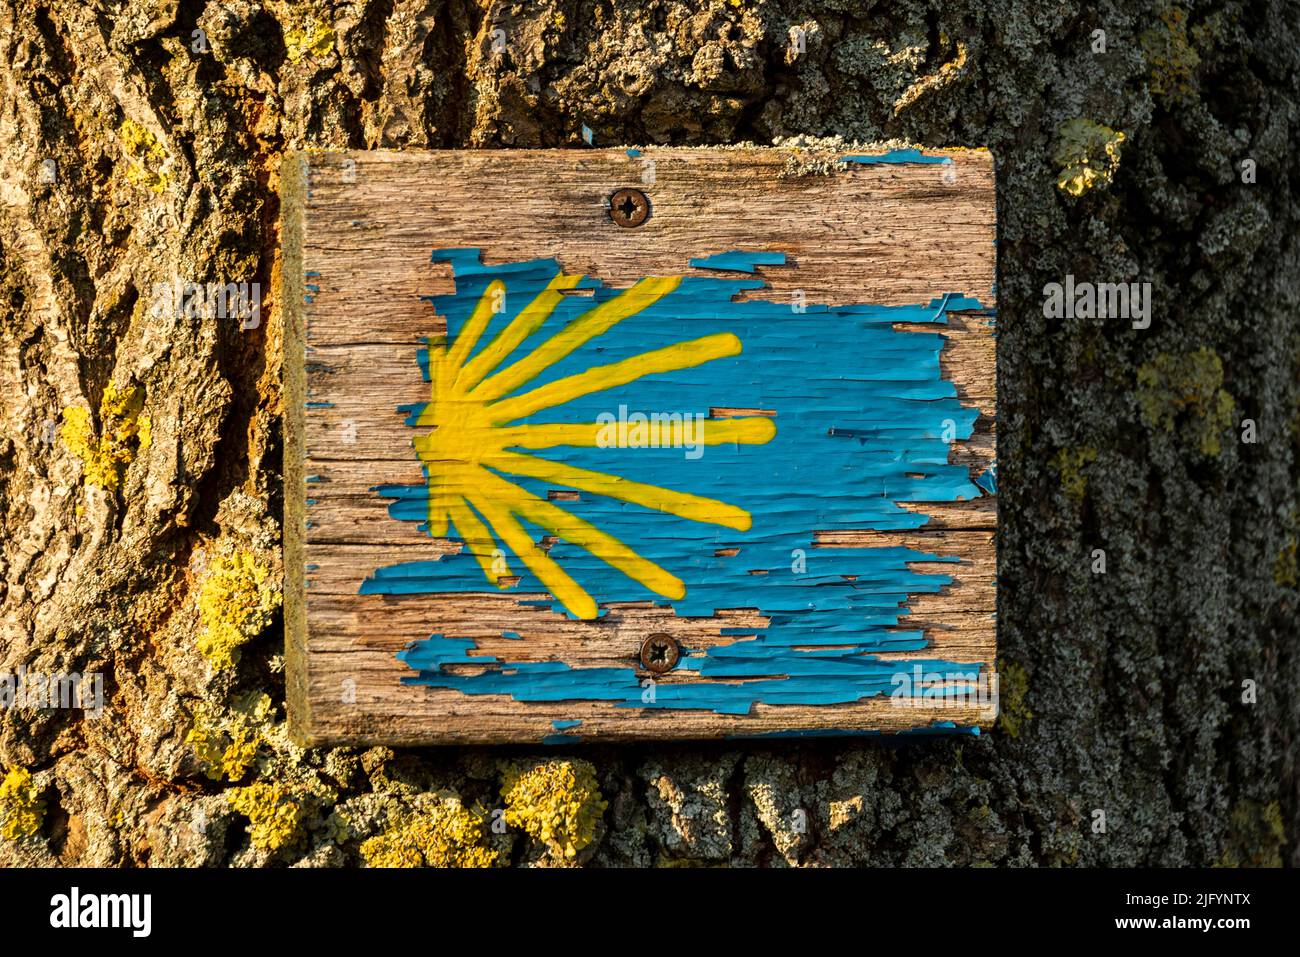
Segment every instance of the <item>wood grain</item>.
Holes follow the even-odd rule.
[[[599,702],[533,702],[401,684],[412,672],[393,656],[406,645],[438,631],[477,639],[476,655],[520,661],[563,661],[574,667],[636,667],[641,641],[654,632],[669,632],[693,650],[742,639],[766,620],[752,609],[719,610],[715,619],[682,618],[648,603],[613,604],[597,622],[578,622],[545,608],[522,606],[517,593],[398,596],[359,595],[359,582],[379,565],[432,558],[461,548],[455,539],[429,539],[413,523],[388,520],[385,502],[371,491],[377,463],[390,483],[419,483],[423,478],[396,404],[427,401],[428,385],[412,373],[414,348],[446,327],[422,296],[454,293],[450,266],[428,262],[432,249],[482,246],[486,263],[555,256],[569,273],[585,273],[622,287],[644,275],[738,275],[685,269],[685,259],[738,249],[785,251],[790,265],[758,269],[767,286],[748,295],[779,302],[800,290],[809,302],[912,304],[956,291],[995,307],[993,159],[984,150],[941,153],[951,164],[854,166],[829,175],[783,176],[789,153],[778,149],[650,149],[635,158],[620,150],[294,153],[284,160],[283,228],[286,319],[286,621],[291,725],[300,741],[316,744],[372,743],[535,742],[553,733],[552,721],[580,719],[582,740],[748,736],[805,731],[898,731],[935,724],[988,725],[996,711],[991,705],[920,701],[905,707],[885,696],[846,705],[755,705],[748,715],[619,707]],[[994,674],[996,596],[996,497],[963,502],[906,503],[931,519],[915,533],[819,532],[816,548],[902,545],[960,559],[939,569],[955,578],[940,594],[913,597],[903,629],[924,629],[928,648],[882,658],[943,658]],[[996,372],[994,329],[984,314],[951,314],[940,364],[963,402],[980,410],[973,437],[953,445],[949,459],[979,477],[995,458]],[[624,230],[610,221],[603,202],[623,185],[649,193],[654,213],[642,227]],[[655,679],[667,683],[700,680],[680,668]],[[654,185],[641,183],[646,159],[654,161]],[[719,637],[719,623],[742,632]]]

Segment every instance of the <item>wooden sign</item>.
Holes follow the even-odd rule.
[[[985,150],[810,156],[783,149],[653,149],[642,150],[298,153],[284,161],[283,229],[286,318],[286,614],[291,722],[309,743],[575,742],[596,739],[705,738],[976,729],[995,715],[995,195],[992,159]]]

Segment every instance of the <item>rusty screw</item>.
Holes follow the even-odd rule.
[[[642,644],[640,652],[640,660],[646,670],[658,674],[666,673],[674,668],[680,660],[680,647],[676,640],[667,634],[655,634],[648,637]]]
[[[617,191],[609,198],[609,213],[611,218],[618,226],[629,228],[638,226],[645,222],[648,217],[650,209],[649,199],[639,189],[625,188]]]

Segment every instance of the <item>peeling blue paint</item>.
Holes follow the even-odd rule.
[[[785,253],[760,252],[762,251],[749,252],[736,250],[700,258],[689,259],[689,265],[694,268],[727,271],[737,271],[754,274],[758,265],[769,265],[778,266],[787,264]]]
[[[997,494],[997,464],[995,460],[976,480],[976,484],[990,494]]]
[[[978,726],[959,725],[951,721],[937,721],[926,727],[904,729],[894,732],[888,732],[872,729],[798,729],[747,734],[743,733],[728,735],[726,739],[739,740],[817,738],[828,737],[871,737],[920,736],[962,734],[978,737],[982,733]]]
[[[951,157],[937,156],[927,156],[918,148],[906,148],[904,149],[892,149],[882,154],[850,155],[842,157],[840,161],[865,165],[939,164],[947,164],[952,162]]]
[[[684,658],[680,666],[712,676],[776,675],[764,679],[728,684],[711,682],[663,683],[648,689],[633,668],[575,668],[563,662],[505,662],[490,655],[469,655],[477,646],[473,640],[434,635],[399,652],[396,657],[419,674],[402,678],[404,684],[456,689],[466,694],[510,694],[515,700],[536,702],[603,701],[622,707],[656,710],[699,709],[734,715],[748,714],[754,703],[815,705],[844,704],[894,692],[900,665],[866,655],[860,649],[866,645],[841,636],[838,643],[851,649],[822,650],[821,654],[768,648],[760,638],[727,646],[716,646],[699,659]],[[907,663],[938,674],[974,674],[978,667],[939,660],[908,659]],[[443,674],[445,664],[481,664],[489,667],[480,674]],[[954,694],[977,694],[975,680],[953,684]],[[739,649],[739,663],[718,656]],[[924,645],[919,632],[914,633],[916,648]],[[703,663],[717,660],[717,667],[705,668]]]
[[[555,730],[560,731],[567,730],[581,725],[582,721],[578,718],[573,720],[556,720],[552,721],[552,726]]]
[[[956,734],[964,734],[976,737],[981,736],[981,730],[979,726],[959,725],[952,721],[936,721],[929,726],[909,729],[898,732],[898,734],[912,736],[922,736]]]
[[[732,301],[736,293],[765,287],[764,280],[686,276],[676,290],[572,354],[514,393],[683,340],[729,331],[743,342],[742,354],[678,372],[658,374],[530,416],[523,423],[584,422],[618,411],[704,413],[716,407],[772,409],[778,433],[769,444],[709,446],[694,460],[680,448],[569,448],[544,455],[575,466],[732,503],[753,515],[753,528],[744,533],[589,494],[563,506],[686,581],[686,597],[668,602],[567,541],[557,541],[548,553],[602,604],[652,600],[683,616],[710,618],[720,608],[754,607],[768,622],[758,629],[719,628],[717,645],[685,650],[678,670],[694,671],[700,681],[660,683],[648,691],[634,667],[575,668],[564,662],[509,661],[477,653],[474,639],[437,633],[397,654],[415,673],[403,679],[406,684],[457,689],[466,694],[507,694],[520,701],[603,701],[627,708],[708,710],[745,715],[756,704],[841,705],[892,692],[900,666],[879,655],[924,649],[929,643],[920,629],[905,629],[909,601],[952,584],[950,576],[913,567],[958,559],[901,547],[820,548],[813,545],[816,531],[842,529],[911,530],[928,520],[898,504],[968,500],[982,494],[965,467],[949,464],[947,438],[969,439],[979,410],[964,406],[940,370],[941,333],[894,329],[894,323],[945,326],[949,312],[981,309],[980,301],[952,293],[927,303],[900,306],[807,304],[797,313],[785,302]],[[506,307],[479,340],[486,344],[560,271],[555,258],[484,266],[478,249],[435,250],[431,261],[452,263],[456,293],[427,298],[446,319],[450,338],[460,331],[488,284],[500,278],[507,287]],[[363,594],[408,595],[488,590],[474,557],[465,553],[378,568],[360,587]],[[565,296],[543,327],[505,361],[512,362],[576,318],[621,292],[589,276],[579,285],[592,296]],[[427,486],[379,484],[372,490],[390,501],[389,516],[427,528]],[[694,261],[716,269],[784,262],[784,254],[731,252]],[[565,611],[517,561],[519,603]],[[978,667],[940,660],[907,660],[930,671],[966,675]],[[515,484],[545,499],[549,483],[511,475]],[[429,380],[428,349],[419,349],[412,367]],[[482,672],[443,673],[448,664],[484,666]],[[414,427],[423,404],[399,406]],[[524,523],[535,541],[545,532]]]

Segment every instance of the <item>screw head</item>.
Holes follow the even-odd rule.
[[[640,660],[645,669],[658,675],[670,671],[678,664],[681,655],[679,643],[671,636],[666,634],[654,634],[645,639],[640,650]]]
[[[611,219],[621,227],[630,228],[638,226],[645,222],[650,212],[650,206],[648,198],[642,191],[631,188],[622,188],[613,193],[609,201],[609,214]]]

